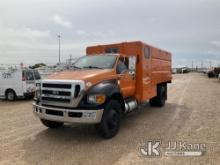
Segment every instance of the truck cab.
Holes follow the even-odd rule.
[[[50,128],[56,128],[61,126],[65,123],[74,123],[95,124],[98,134],[105,138],[110,138],[116,135],[120,127],[121,116],[134,110],[140,105],[149,100],[152,106],[164,106],[167,96],[167,83],[171,83],[171,54],[165,51],[155,52],[157,49],[145,44],[141,42],[118,43],[117,44],[103,45],[88,47],[86,51],[87,55],[78,59],[71,70],[64,71],[55,73],[37,83],[36,88],[37,88],[33,110],[35,115],[40,118],[41,122],[46,126]]]

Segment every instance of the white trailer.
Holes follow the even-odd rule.
[[[37,70],[26,69],[22,69],[10,68],[8,69],[0,69],[0,98],[3,98],[12,101],[16,99],[16,98],[20,98],[33,97],[35,92],[35,85],[36,81],[40,79],[40,76]]]

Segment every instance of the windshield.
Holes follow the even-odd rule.
[[[78,59],[73,66],[75,68],[81,69],[83,68],[87,68],[104,69],[109,69],[113,68],[114,65],[117,57],[116,55],[91,55],[89,56],[85,56]]]

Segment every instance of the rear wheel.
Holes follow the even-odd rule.
[[[150,105],[153,106],[161,107],[165,105],[166,100],[167,96],[167,90],[165,85],[160,85],[162,86],[158,86],[157,89],[157,96],[151,99],[150,100]]]
[[[106,139],[111,138],[115,136],[119,130],[120,126],[121,114],[121,107],[120,103],[117,102],[119,101],[112,100],[110,101],[109,101],[105,107],[101,123],[97,125],[96,126],[97,131],[99,135]]]
[[[53,128],[58,128],[62,126],[63,126],[64,123],[62,122],[48,121],[50,120],[41,119],[42,124],[46,126],[46,127]]]
[[[10,89],[6,91],[6,99],[10,101],[14,101],[16,98],[16,93],[12,90]]]

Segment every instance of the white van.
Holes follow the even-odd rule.
[[[35,84],[37,80],[41,79],[40,75],[37,70],[25,69],[21,69],[11,68],[9,69],[0,69],[0,97],[3,98],[8,99],[6,100],[12,101],[18,98],[34,97],[35,89]]]

